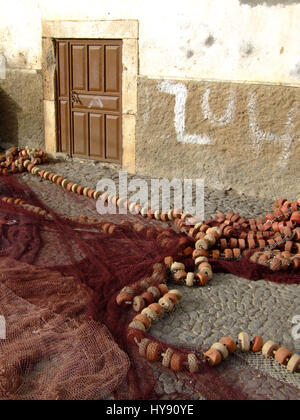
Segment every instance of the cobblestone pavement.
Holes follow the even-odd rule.
[[[251,198],[244,195],[238,195],[231,191],[224,191],[214,190],[205,185],[205,217],[207,218],[214,215],[218,211],[224,212],[231,209],[245,217],[258,217],[266,214],[266,212],[272,208],[273,203],[278,197],[271,198],[268,200],[264,200],[255,198]],[[118,172],[120,168],[116,165],[100,163],[88,160],[71,159],[66,161],[60,161],[56,163],[44,164],[43,169],[47,170],[51,169],[69,180],[91,188],[95,188],[98,182],[104,178],[112,179],[118,185],[119,176]],[[128,174],[128,183],[134,179],[141,178],[138,176]],[[22,175],[25,180],[31,180],[32,176],[26,173]],[[150,177],[143,177],[148,183],[150,186]],[[173,197],[171,194],[171,201]]]
[[[208,287],[193,289],[177,287],[185,293],[182,302],[176,311],[152,327],[150,332],[156,337],[172,344],[185,344],[210,346],[222,336],[227,335],[237,336],[240,331],[248,332],[251,336],[256,335],[262,335],[265,340],[270,339],[287,346],[294,352],[300,353],[300,339],[296,340],[292,334],[292,321],[293,317],[300,314],[300,285],[282,285],[262,280],[258,281],[251,281],[228,274],[215,274]],[[259,200],[234,194],[233,192],[215,191],[206,187],[205,192],[205,217],[214,216],[216,211],[227,211],[231,209],[246,217],[262,217],[271,209],[274,201],[273,197],[269,200]],[[26,173],[18,176],[29,183],[32,189],[38,191],[41,199],[59,213],[69,215],[77,215],[83,212],[91,217],[97,215],[94,201],[84,197],[76,197],[76,205],[71,206],[65,198],[66,193],[59,187]],[[94,188],[98,182],[103,176],[118,181],[118,166],[89,162],[83,162],[69,160],[65,162],[51,163],[44,166],[75,182]],[[274,378],[279,378],[298,387],[300,400],[300,374],[289,374],[285,369],[274,363],[267,365],[262,357],[255,355],[255,357],[243,355],[253,367],[259,367],[263,370],[272,371]],[[166,375],[157,373],[159,380],[159,387],[167,394],[174,392],[180,392],[182,385],[179,381],[175,381]],[[280,399],[280,391],[274,391],[274,399]],[[42,190],[36,187],[41,181],[46,185]],[[130,175],[129,180],[134,177]]]

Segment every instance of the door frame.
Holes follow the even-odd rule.
[[[137,20],[118,20],[48,21],[44,20],[42,23],[42,62],[44,102],[45,138],[45,148],[47,153],[51,156],[56,157],[57,153],[57,117],[56,94],[56,70],[55,47],[55,39],[72,39],[76,40],[81,39],[95,40],[102,39],[118,39],[122,40],[122,147],[122,167],[129,172],[135,173],[135,132],[137,113],[137,86],[138,64],[138,40],[139,26]]]

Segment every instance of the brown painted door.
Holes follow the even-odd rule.
[[[88,157],[100,160],[114,162],[121,162],[122,149],[121,134],[122,136],[121,105],[121,54],[122,46],[121,41],[114,41],[103,40],[99,41],[69,40],[57,40],[57,51],[58,127],[58,150],[76,157]]]

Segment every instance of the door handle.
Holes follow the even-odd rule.
[[[81,103],[78,93],[72,90],[71,94],[72,96],[72,103],[75,104],[81,104]]]

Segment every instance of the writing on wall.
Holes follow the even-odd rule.
[[[284,129],[284,133],[281,135],[271,132],[273,131],[267,132],[263,130],[259,127],[257,115],[257,93],[249,93],[248,104],[249,126],[254,149],[258,155],[262,145],[264,141],[274,142],[279,142],[282,146],[282,150],[279,159],[279,166],[284,167],[287,165],[290,155],[292,143],[296,139],[296,135],[294,123],[295,115],[295,108],[293,107],[289,110],[286,121]]]
[[[159,84],[158,89],[163,92],[170,94],[175,95],[174,120],[175,129],[177,136],[177,141],[182,143],[191,144],[200,144],[204,145],[213,143],[211,138],[207,134],[202,134],[194,135],[186,133],[185,126],[186,105],[187,95],[188,94],[187,87],[182,83],[172,83],[168,81],[164,81]]]
[[[299,140],[300,135],[296,133],[295,123],[296,113],[295,106],[289,110],[282,135],[271,131],[266,131],[261,128],[259,124],[258,99],[256,92],[250,92],[248,96],[248,102],[247,109],[249,125],[249,138],[254,150],[255,154],[260,155],[262,145],[266,142],[278,143],[281,147],[281,151],[278,162],[280,167],[286,167],[288,163],[293,142]],[[188,144],[196,144],[203,145],[214,144],[214,138],[206,133],[190,134],[186,131],[185,123],[186,117],[186,103],[188,94],[188,90],[185,84],[167,81],[163,81],[158,84],[158,90],[175,96],[174,117],[174,126],[178,142]],[[202,95],[201,111],[204,117],[213,127],[223,127],[233,123],[235,117],[237,97],[234,87],[229,96],[227,105],[222,116],[216,116],[211,109],[210,102],[210,89],[208,86]]]

